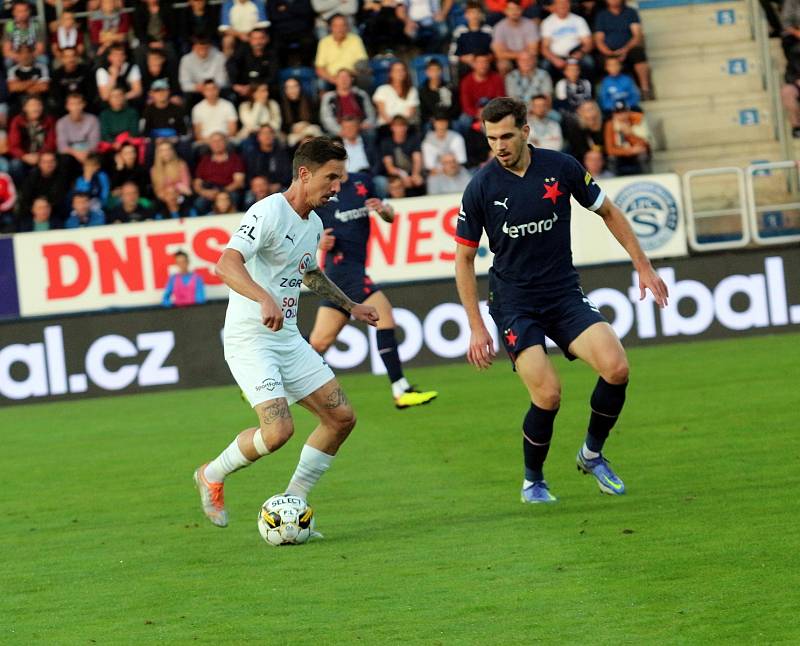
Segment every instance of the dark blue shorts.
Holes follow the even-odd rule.
[[[517,355],[527,348],[536,345],[542,345],[546,352],[545,335],[553,340],[570,361],[577,358],[568,351],[570,344],[584,331],[594,323],[607,321],[595,306],[587,299],[580,288],[566,292],[554,299],[543,300],[525,308],[490,308],[490,314],[498,327],[503,343],[513,363]]]
[[[361,303],[374,293],[381,290],[366,273],[364,266],[359,264],[347,264],[343,263],[338,265],[326,266],[325,271],[326,276],[334,283],[355,303]],[[348,312],[330,300],[324,299],[319,305],[333,308],[349,316]]]

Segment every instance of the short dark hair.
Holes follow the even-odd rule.
[[[346,17],[342,14],[337,12],[330,16],[327,20],[327,23],[329,27],[335,19],[338,18],[342,18],[346,20]]]
[[[483,122],[496,123],[510,115],[514,117],[514,125],[518,128],[523,127],[527,121],[527,108],[523,102],[509,97],[499,97],[491,100],[481,111],[481,119]]]
[[[184,251],[180,249],[179,249],[172,255],[176,258],[179,256],[181,256],[188,260],[188,254]]]
[[[465,11],[468,10],[477,10],[483,13],[483,6],[480,0],[468,0],[465,7]]]
[[[441,61],[434,57],[430,57],[432,58],[427,59],[425,66],[427,68],[432,66],[436,66],[442,69],[442,65]]]
[[[332,160],[344,161],[348,157],[345,148],[340,144],[335,142],[331,137],[325,136],[320,136],[309,139],[300,145],[295,153],[293,160],[293,179],[298,178],[300,166],[312,169],[318,168]]]
[[[73,193],[72,198],[73,200],[77,198],[83,198],[90,199],[90,195],[88,192],[82,191],[77,191]]]
[[[543,100],[547,101],[548,99],[547,95],[541,94],[536,94],[531,98],[531,102],[538,100]]]

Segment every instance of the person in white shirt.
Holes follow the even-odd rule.
[[[548,116],[550,109],[550,101],[546,95],[537,95],[531,99],[527,122],[530,127],[528,142],[537,147],[551,150],[560,151],[563,147],[563,134],[559,123]]]
[[[419,94],[417,90],[412,84],[408,69],[405,63],[399,60],[392,63],[389,69],[388,83],[380,86],[376,89],[372,97],[373,101],[378,113],[378,125],[385,125],[390,123],[394,116],[402,116],[411,123],[418,123]]]
[[[213,133],[218,132],[224,133],[229,137],[234,137],[237,132],[237,112],[232,103],[220,97],[218,85],[211,79],[207,79],[202,85],[202,91],[204,99],[195,105],[191,113],[191,119],[193,126],[196,145],[208,144],[208,139]]]
[[[553,0],[550,15],[541,22],[541,51],[545,68],[550,72],[561,72],[566,65],[566,60],[571,58],[579,60],[584,77],[593,78],[594,61],[590,53],[593,48],[593,43],[591,31],[585,19],[575,14],[570,12],[570,0]]]
[[[216,265],[215,272],[231,290],[224,328],[224,355],[232,373],[258,418],[258,426],[243,430],[217,458],[195,469],[194,480],[200,495],[203,512],[213,524],[224,528],[229,522],[224,505],[223,486],[226,476],[281,448],[295,432],[289,406],[297,401],[319,419],[319,424],[309,436],[301,452],[299,463],[284,493],[306,499],[311,489],[328,469],[356,422],[354,411],[330,368],[298,331],[297,318],[301,284],[345,309],[356,319],[375,326],[379,317],[374,307],[352,302],[318,267],[315,255],[324,229],[315,210],[339,192],[345,171],[346,150],[328,137],[316,137],[300,145],[293,159],[293,181],[287,192],[270,195],[249,208]]]
[[[438,110],[433,119],[433,128],[425,136],[421,146],[424,168],[430,174],[436,174],[442,172],[441,163],[441,157],[446,154],[453,154],[459,164],[465,164],[467,160],[465,141],[461,134],[449,129],[450,124],[447,114]]]

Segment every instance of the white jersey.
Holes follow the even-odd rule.
[[[267,335],[277,343],[297,335],[297,318],[300,289],[305,271],[317,269],[316,254],[323,227],[321,220],[313,210],[305,221],[295,212],[282,193],[276,193],[257,202],[246,212],[237,231],[232,236],[226,247],[240,252],[245,260],[245,267],[252,279],[269,293],[284,313],[283,329],[275,333],[262,324],[260,305],[231,289],[225,324],[225,344],[245,342],[254,335]]]

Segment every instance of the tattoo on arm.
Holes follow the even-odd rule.
[[[341,387],[337,387],[333,392],[328,395],[324,404],[324,408],[329,409],[335,408],[341,405],[345,406],[350,403]]]
[[[261,412],[261,420],[264,425],[268,425],[281,418],[286,418],[290,417],[288,402],[285,398],[280,398],[271,404],[263,408]]]
[[[354,304],[333,282],[318,269],[314,269],[306,272],[303,278],[303,283],[310,289],[320,296],[329,300],[340,306],[347,311],[350,312]]]

